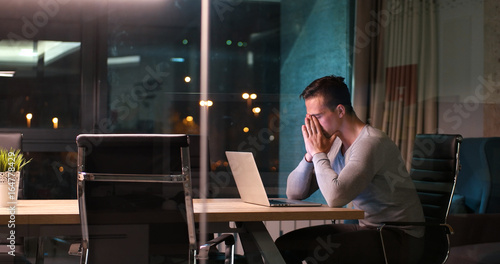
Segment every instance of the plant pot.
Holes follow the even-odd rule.
[[[19,186],[20,176],[20,171],[14,172],[0,172],[0,207],[8,207],[17,204]]]

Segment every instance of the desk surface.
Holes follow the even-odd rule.
[[[15,206],[14,214],[6,207],[0,207],[0,224],[3,225],[8,223],[12,218],[15,220],[15,224],[41,225],[54,224],[80,224],[78,204],[76,198],[71,200],[18,200]]]
[[[364,218],[364,212],[359,210],[343,208],[331,208],[325,205],[320,207],[270,207],[245,203],[239,199],[207,199],[204,207],[201,199],[194,199],[193,202],[196,221],[198,221],[202,212],[206,212],[206,218],[208,222],[249,221],[269,221],[292,220],[319,220],[342,219],[360,219]]]
[[[364,217],[363,211],[343,208],[330,208],[326,205],[321,207],[269,207],[245,203],[238,199],[207,199],[204,207],[201,199],[194,199],[193,202],[196,221],[199,221],[201,213],[206,211],[206,218],[208,222],[248,221],[268,221],[291,220],[317,220],[340,219],[360,219]],[[0,208],[0,225],[6,225],[13,216],[15,220],[15,224],[37,224],[41,225],[54,224],[79,224],[79,212],[77,199],[73,200],[18,200],[16,206],[16,210],[13,215],[8,208]]]

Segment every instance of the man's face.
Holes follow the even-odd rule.
[[[340,125],[340,119],[336,111],[338,110],[332,111],[325,105],[324,100],[322,96],[314,96],[316,97],[309,98],[305,100],[306,111],[309,116],[315,116],[318,120],[320,124],[323,129],[323,133],[328,137],[335,133],[339,129]]]

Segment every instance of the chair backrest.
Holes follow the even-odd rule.
[[[423,208],[425,217],[427,222],[445,223],[449,211],[459,169],[459,151],[462,138],[460,135],[428,134],[420,134],[415,137],[410,175],[413,180]]]
[[[421,202],[426,222],[424,252],[419,263],[444,263],[448,257],[449,253],[449,242],[448,231],[445,225],[452,200],[459,168],[459,152],[462,139],[461,135],[427,134],[421,134],[416,136],[414,144],[410,175],[414,183]]]
[[[185,135],[129,134],[84,134],[77,137],[78,155],[78,197],[80,210],[82,233],[82,263],[148,263],[154,255],[163,257],[182,256],[190,262],[193,258],[196,242],[192,201],[189,150],[189,137]]]
[[[22,149],[22,141],[23,137],[22,133],[10,132],[4,132],[0,133],[0,148],[3,148],[9,150],[10,148],[23,150]]]

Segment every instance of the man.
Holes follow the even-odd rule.
[[[398,148],[385,133],[366,124],[357,117],[351,105],[349,91],[342,77],[328,76],[313,81],[300,95],[304,99],[307,112],[302,130],[306,153],[299,165],[290,174],[287,181],[287,197],[293,199],[303,199],[319,189],[330,207],[340,207],[352,202],[354,208],[365,211],[365,218],[360,220],[358,224],[335,224],[304,228],[290,232],[277,239],[276,243],[287,263],[302,263],[303,259],[310,263],[385,263],[380,234],[377,229],[384,222],[392,221],[409,222],[424,222],[424,217],[421,205]],[[406,226],[402,227],[384,227],[383,238],[389,263],[411,263],[417,261],[422,252],[424,231],[422,227]]]

